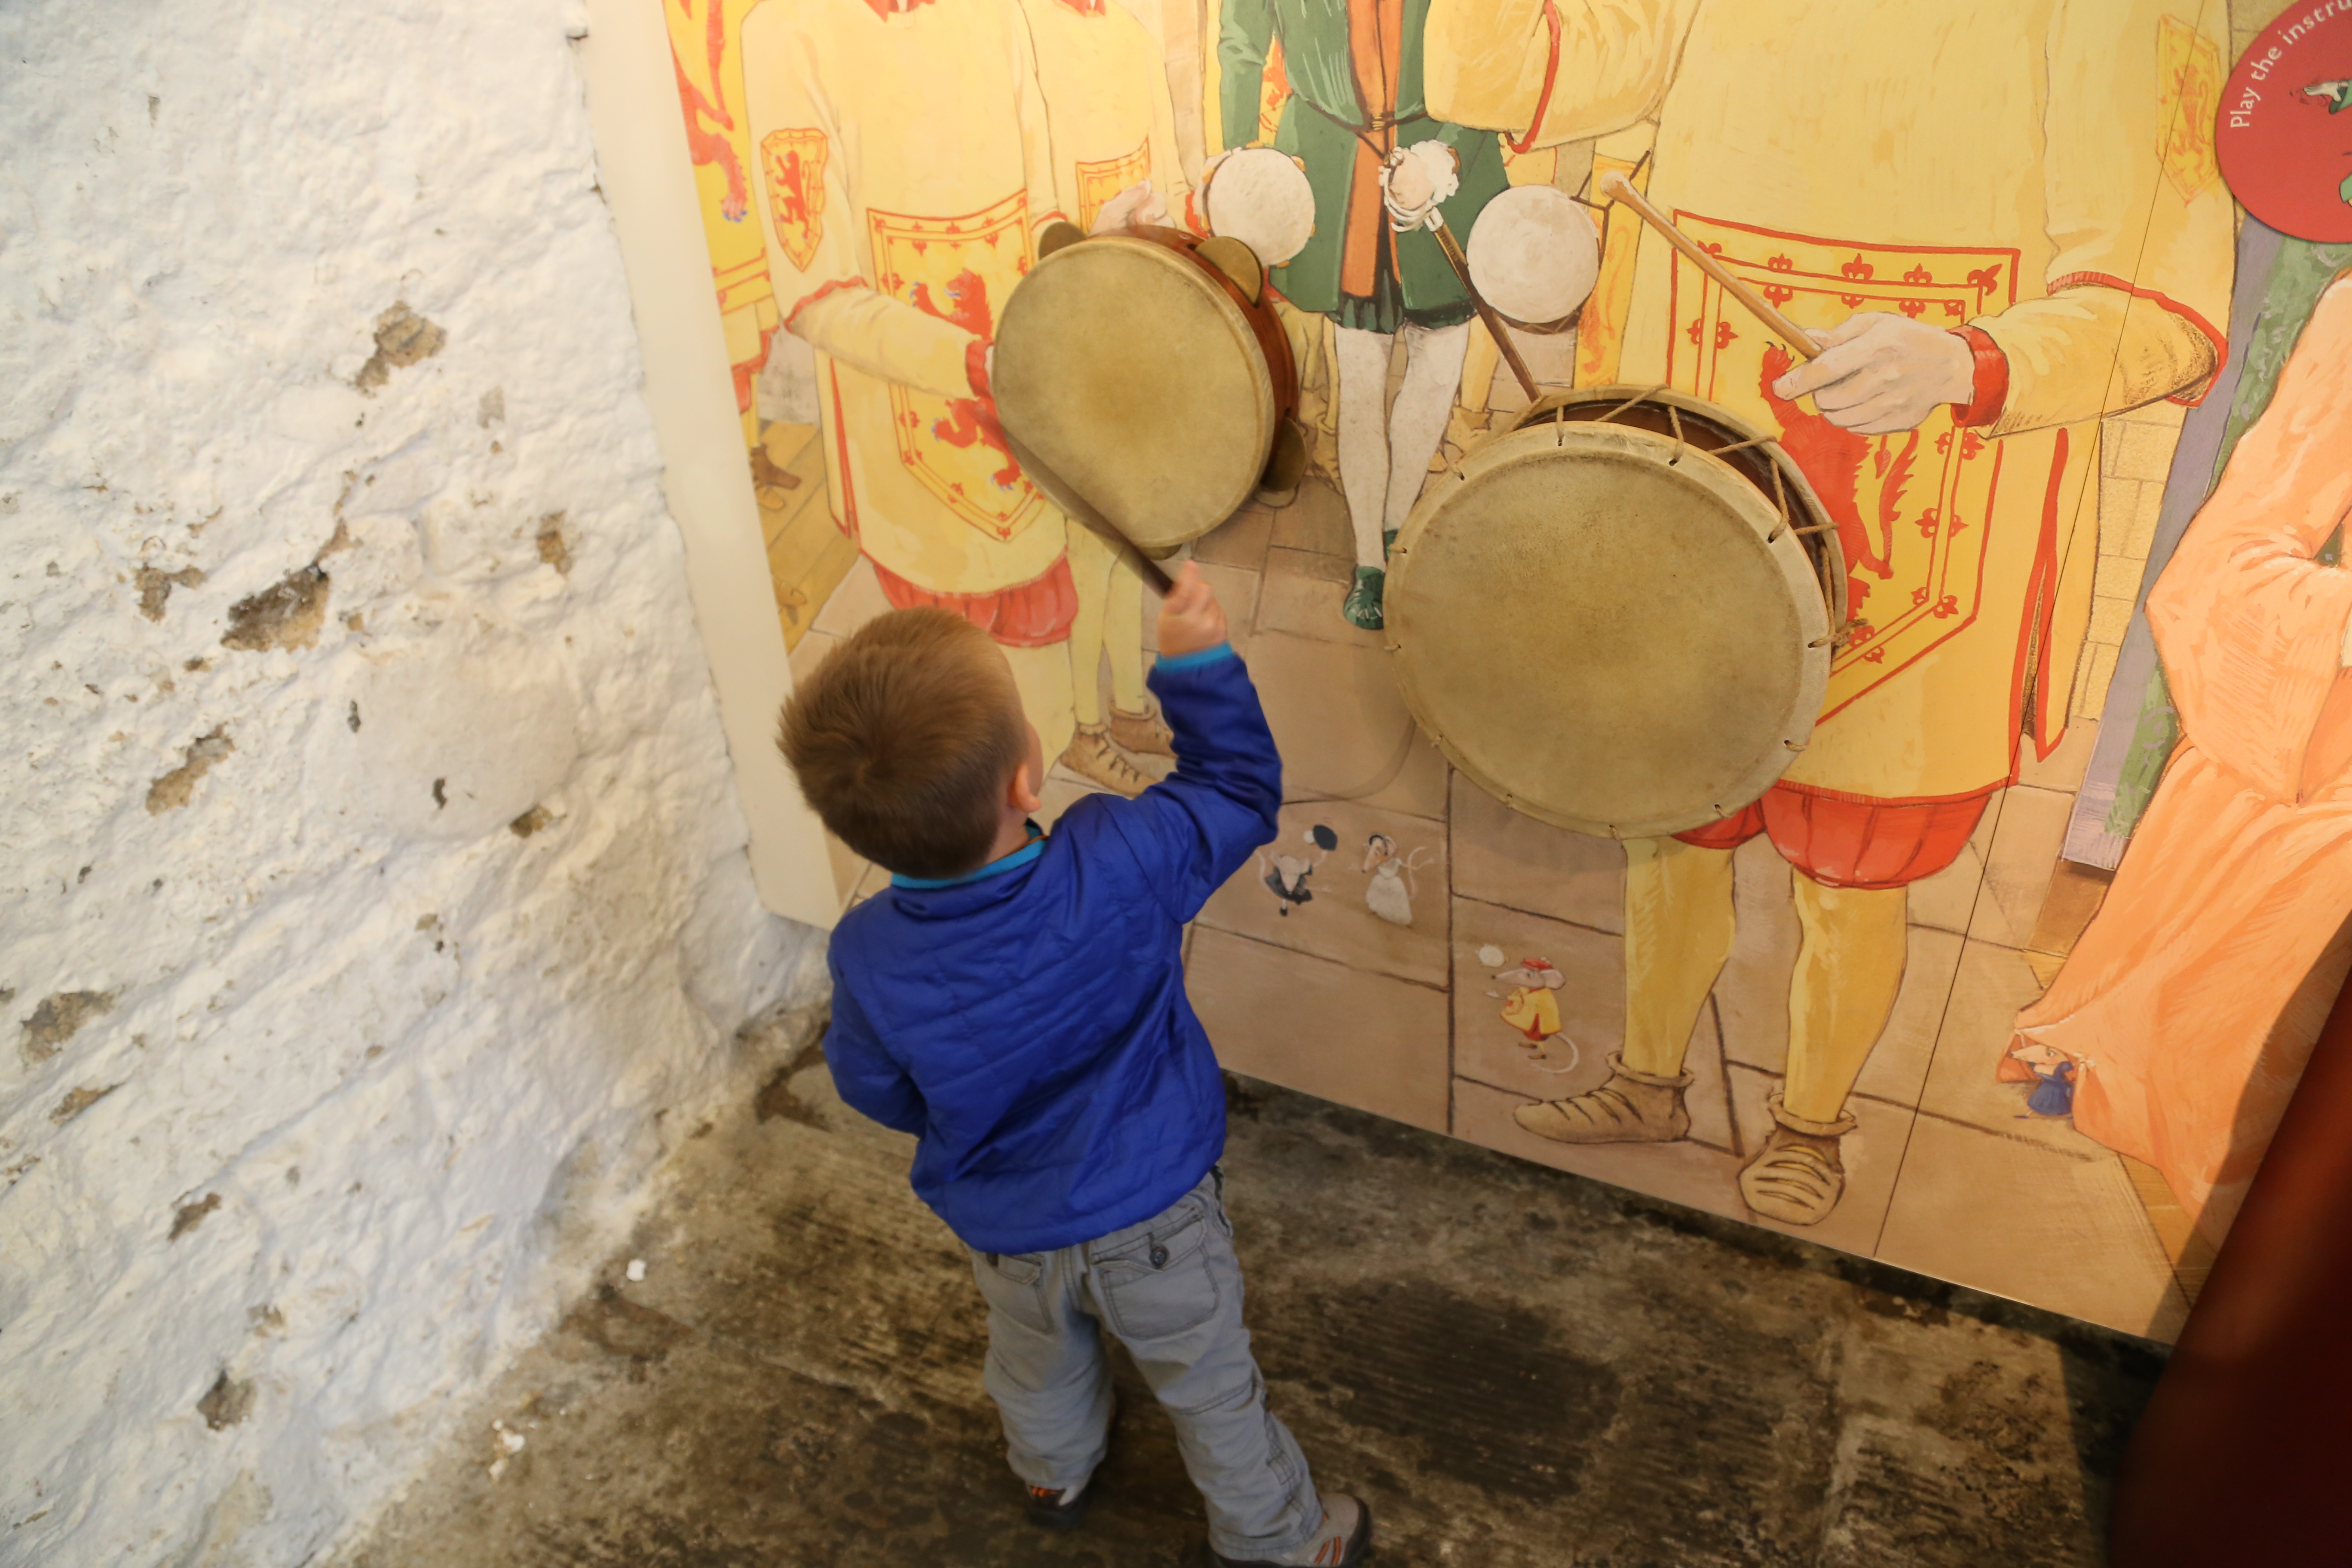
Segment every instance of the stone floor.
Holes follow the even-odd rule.
[[[1328,1485],[1367,1496],[1381,1523],[1377,1564],[1534,1568],[2098,1564],[2109,1477],[2163,1358],[2158,1347],[1267,1086],[1234,1079],[1228,1194],[1251,1286],[1251,1318],[1273,1397]],[[1123,1367],[1124,1422],[1087,1529],[1052,1537],[1022,1523],[980,1374],[984,1326],[961,1251],[904,1184],[910,1142],[843,1109],[814,1054],[803,1051],[755,1101],[697,1131],[670,1193],[586,1300],[502,1379],[373,1537],[341,1554],[341,1568],[834,1568],[886,1563],[1101,1568],[1204,1563],[1200,1519],[1165,1419]]]

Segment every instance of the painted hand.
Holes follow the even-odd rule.
[[[1129,186],[1109,200],[1099,209],[1089,233],[1096,235],[1139,225],[1163,226],[1169,226],[1170,216],[1165,201],[1154,192],[1150,181],[1145,180]]]
[[[1424,224],[1431,210],[1459,189],[1458,159],[1451,148],[1433,139],[1394,150],[1386,161],[1381,171],[1382,195],[1392,229],[1402,233]]]
[[[1227,620],[1210,585],[1201,576],[1199,567],[1188,560],[1175,574],[1175,585],[1161,605],[1157,622],[1157,647],[1161,658],[1172,658],[1213,648],[1228,640]]]
[[[1974,359],[1966,340],[1956,334],[1895,313],[1863,312],[1816,336],[1825,350],[1819,357],[1789,372],[1772,384],[1775,395],[1792,400],[1810,392],[1822,414],[1836,426],[1870,435],[1915,428],[1942,404],[1968,405],[1973,395]]]

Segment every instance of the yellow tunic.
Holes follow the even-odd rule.
[[[2168,396],[2198,397],[2216,369],[2231,282],[2231,211],[2210,149],[2226,18],[2217,0],[1966,0],[1932,9],[1854,0],[1433,0],[1425,66],[1433,113],[1551,143],[1606,134],[1652,118],[1658,126],[1648,195],[1801,325],[1826,327],[1858,310],[1895,310],[1941,325],[1979,327],[2006,356],[2008,385],[1997,420],[1968,429],[1941,409],[1915,432],[1859,437],[1764,391],[1789,358],[1757,321],[1653,236],[1642,235],[1618,375],[1628,384],[1670,383],[1780,431],[1839,520],[1858,626],[1832,668],[1823,722],[1788,782],[1837,793],[1905,801],[1970,796],[2014,778],[2021,732],[2055,746],[2087,617],[2095,551],[2096,416]]]
[[[787,327],[815,347],[830,496],[835,516],[878,564],[925,589],[982,595],[1039,578],[1063,555],[1066,522],[1020,473],[972,380],[1005,298],[1032,263],[1035,228],[1059,215],[1045,117],[1025,24],[1015,0],[926,0],[886,16],[863,0],[799,0],[759,5],[743,23],[745,96],[770,274]]]
[[[1186,188],[1175,142],[1171,100],[1160,47],[1143,25],[1115,0],[1090,0],[1090,7],[1069,0],[1021,0],[1029,21],[1040,87],[1046,107],[1061,203],[1081,228],[1090,229],[1102,205],[1138,182],[1148,178],[1173,217],[1181,217]]]

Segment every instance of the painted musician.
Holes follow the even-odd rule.
[[[1790,987],[1787,1071],[1766,1143],[1739,1178],[1752,1211],[1793,1225],[1819,1223],[1841,1198],[1850,1092],[1893,1007],[1906,966],[1907,887],[1955,860],[1996,792],[2017,779],[2026,742],[2045,758],[2060,742],[2092,598],[2100,416],[2165,398],[2195,402],[2223,354],[2233,230],[2210,142],[2222,61],[2215,6],[2179,14],[2164,0],[1967,0],[1930,10],[1856,0],[1432,0],[1423,66],[1431,113],[1554,145],[1656,121],[1649,194],[1695,239],[1830,347],[1808,365],[1655,237],[1643,235],[1623,322],[1588,320],[1587,331],[1622,331],[1620,381],[1675,385],[1778,432],[1837,520],[1853,619],[1811,745],[1765,797],[1716,824],[1666,839],[1628,842],[1626,1037],[1611,1079],[1592,1092],[1517,1111],[1522,1126],[1565,1143],[1667,1142],[1685,1135],[1686,1043],[1734,939],[1732,849],[1761,833],[1790,865],[1802,936]]]
[[[1230,150],[1255,143],[1267,62],[1277,42],[1287,89],[1273,145],[1301,159],[1314,196],[1315,230],[1303,250],[1270,273],[1271,283],[1299,310],[1327,314],[1334,323],[1339,475],[1353,531],[1357,569],[1341,614],[1359,628],[1381,627],[1387,549],[1413,507],[1445,430],[1462,375],[1474,308],[1425,222],[1434,210],[1465,239],[1484,205],[1507,185],[1498,139],[1433,116],[1423,104],[1422,35],[1430,0],[1223,0],[1218,50],[1223,142]],[[1387,371],[1397,337],[1407,350],[1403,382],[1391,405]]]
[[[944,605],[982,626],[1004,649],[1047,757],[1060,756],[1074,733],[1069,636],[1078,611],[1063,515],[1024,478],[997,426],[986,374],[998,311],[1034,258],[1036,231],[1061,216],[1026,22],[1015,0],[799,0],[755,6],[742,24],[745,98],[772,280],[785,328],[815,350],[816,388],[833,516],[857,542],[892,605]]]
[[[1171,103],[1160,49],[1143,24],[1116,0],[1021,0],[1029,26],[1064,209],[1090,232],[1131,222],[1167,226],[1186,206],[1186,183],[1177,153]],[[1068,552],[1077,604],[1069,645],[1076,730],[1062,763],[1094,783],[1131,796],[1153,782],[1130,761],[1132,754],[1173,758],[1170,733],[1154,709],[1143,680],[1143,579],[1133,562],[1084,526],[1068,529]],[[1105,715],[1097,679],[1107,653],[1111,682],[1109,711]]]

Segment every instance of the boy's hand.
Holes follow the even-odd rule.
[[[1176,575],[1174,587],[1162,603],[1157,621],[1157,646],[1160,657],[1172,658],[1213,648],[1229,640],[1226,618],[1210,585],[1202,579],[1197,564],[1187,561]]]

